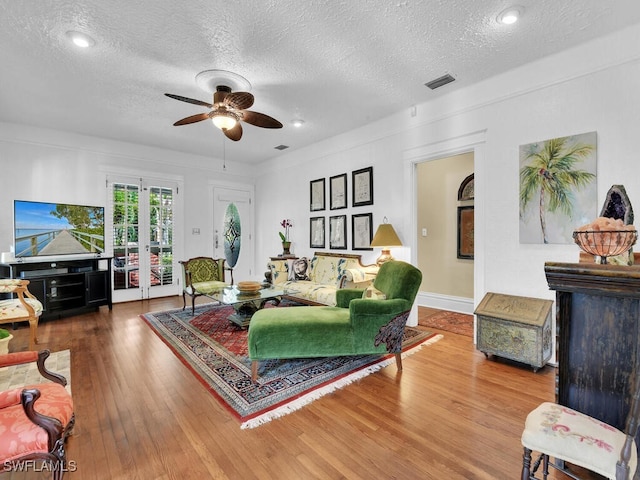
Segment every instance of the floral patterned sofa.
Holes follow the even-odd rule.
[[[315,252],[312,259],[302,258],[277,259],[272,258],[268,265],[271,281],[274,286],[284,289],[288,296],[299,302],[314,305],[336,306],[336,290],[344,288],[356,288],[363,289],[372,284],[379,270],[378,265],[362,265],[361,255],[320,252]]]

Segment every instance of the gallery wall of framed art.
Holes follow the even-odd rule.
[[[372,250],[370,244],[373,234],[373,216],[371,212],[361,212],[356,210],[351,216],[351,222],[348,223],[348,214],[323,216],[318,213],[328,210],[349,209],[349,190],[351,194],[351,207],[356,209],[360,207],[373,205],[373,166],[351,171],[351,191],[348,185],[349,177],[347,173],[342,173],[325,178],[321,178],[310,181],[310,209],[311,215],[309,221],[310,233],[309,246],[313,249],[326,248],[335,249],[347,250],[349,235],[351,239],[351,250]],[[349,223],[351,227],[351,234],[348,233]],[[327,195],[327,182],[328,184],[328,198]]]

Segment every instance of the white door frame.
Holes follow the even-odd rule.
[[[408,239],[412,264],[417,264],[417,243],[418,235],[417,212],[418,191],[416,167],[418,163],[452,156],[473,151],[474,157],[474,187],[475,191],[474,206],[475,225],[474,230],[474,297],[472,305],[465,305],[464,299],[449,299],[456,302],[458,308],[451,308],[460,311],[468,310],[472,314],[485,292],[485,281],[484,276],[485,266],[484,244],[485,240],[484,183],[484,175],[481,167],[485,162],[485,155],[486,129],[420,146],[403,152],[405,191],[405,205],[409,205],[411,210],[409,216],[405,216],[405,231],[409,232]],[[421,297],[428,296],[428,292],[418,292],[416,304],[421,305]]]
[[[111,281],[112,295],[114,303],[166,296],[178,295],[181,291],[180,278],[181,266],[178,261],[183,255],[183,244],[182,240],[184,209],[182,198],[183,184],[182,177],[168,175],[164,177],[153,177],[144,172],[135,172],[113,172],[106,175],[105,184],[107,188],[107,214],[105,215],[106,231],[111,233],[105,235],[105,249],[112,257],[114,252],[113,237],[113,223],[112,192],[111,185],[117,183],[139,185],[144,189],[153,186],[172,188],[174,192],[173,205],[173,239],[172,243],[173,261],[173,283],[170,285],[150,287],[149,282],[141,280],[147,275],[141,275],[140,288],[135,288],[123,290],[114,290],[113,285],[113,276]],[[143,237],[139,231],[140,270],[150,270],[145,253],[149,233],[147,230]],[[142,228],[148,229],[149,208],[147,204],[139,205],[139,219],[144,218],[146,223],[140,224]],[[141,196],[148,197],[141,192]]]

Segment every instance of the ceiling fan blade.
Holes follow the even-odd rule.
[[[224,100],[224,104],[228,106],[237,110],[244,110],[251,107],[254,102],[254,97],[251,93],[245,92],[235,92],[233,93],[229,93],[225,96]]]
[[[181,96],[167,93],[165,93],[165,95],[171,98],[181,101],[201,106],[204,106],[209,108],[213,108],[213,105],[202,101]]]
[[[243,132],[240,122],[237,122],[235,126],[233,128],[229,129],[223,130],[223,132],[227,138],[231,139],[229,140],[237,141],[241,139]]]
[[[258,127],[267,128],[274,128],[274,129],[283,127],[282,123],[271,117],[267,115],[257,112],[245,110],[246,111],[241,112],[243,121]]]
[[[173,125],[176,126],[184,125],[193,123],[208,119],[210,118],[209,114],[207,113],[202,113],[194,115],[182,119],[174,123]]]

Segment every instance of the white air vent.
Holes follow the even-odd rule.
[[[440,87],[452,82],[456,80],[455,79],[452,75],[448,74],[445,75],[440,77],[429,82],[425,83],[426,86],[433,90]]]

